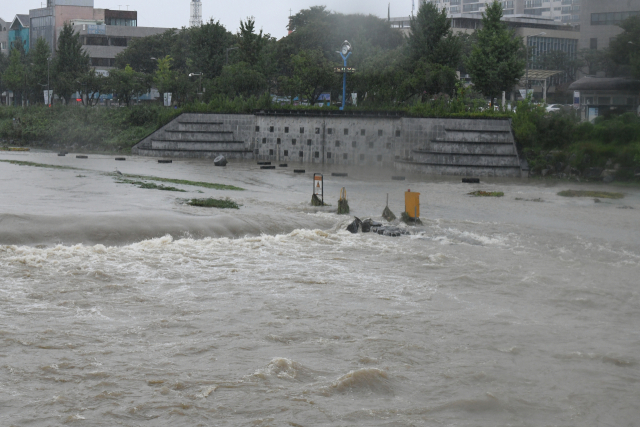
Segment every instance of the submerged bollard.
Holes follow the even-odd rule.
[[[388,204],[388,192],[387,195],[387,203],[385,208],[383,211],[382,216],[385,220],[389,222],[392,222],[397,219],[393,212],[389,209]]]
[[[340,198],[338,202],[338,209],[337,213],[340,214],[349,214],[350,210],[347,199],[346,193],[346,189],[343,187],[340,194]]]
[[[419,218],[420,216],[420,201],[419,199],[420,193],[412,192],[409,189],[405,194],[405,211],[402,215],[402,218],[405,223],[422,224]]]

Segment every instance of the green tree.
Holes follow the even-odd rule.
[[[28,55],[27,61],[30,65],[29,80],[30,92],[37,95],[34,100],[36,103],[44,103],[43,91],[47,89],[47,85],[49,74],[48,64],[51,53],[50,47],[46,40],[42,38],[38,38],[35,45],[30,51]]]
[[[187,64],[184,71],[187,73],[203,73],[206,78],[211,79],[219,76],[225,63],[226,49],[235,43],[235,39],[232,33],[228,32],[224,26],[218,22],[211,21],[199,27],[194,27],[187,30],[186,39],[188,43],[186,51],[188,54]],[[177,52],[173,51],[172,56],[175,61]]]
[[[302,95],[312,105],[316,102],[321,93],[329,89],[335,83],[336,79],[333,69],[335,65],[328,61],[319,49],[313,50],[304,50],[292,57],[293,73],[289,87],[292,91],[291,96]]]
[[[14,92],[14,105],[17,105],[17,101],[18,97],[16,95],[22,90],[24,90],[25,84],[25,74],[26,70],[23,64],[23,59],[19,50],[13,48],[10,52],[8,65],[2,76],[3,82],[7,89]]]
[[[153,83],[158,90],[162,99],[165,93],[170,93],[174,91],[176,80],[176,73],[172,69],[173,59],[169,54],[163,58],[157,60],[158,65],[154,75]]]
[[[629,73],[640,80],[640,14],[629,18],[619,25],[624,31],[612,40],[610,44],[610,57],[618,64],[628,67]]]
[[[462,48],[462,43],[459,37],[453,35],[451,28],[451,21],[447,16],[446,8],[439,11],[435,4],[431,3],[423,3],[420,7],[416,16],[411,18],[411,32],[407,40],[410,58],[413,63],[425,62],[429,64],[437,64],[455,69],[459,65]]]
[[[90,59],[88,54],[83,49],[79,33],[75,33],[72,24],[65,23],[61,32],[58,38],[58,46],[54,63],[55,75],[55,85],[56,93],[68,103],[73,93],[82,89],[77,80],[88,72]]]
[[[107,83],[108,90],[112,91],[117,98],[128,106],[130,105],[133,98],[138,97],[150,90],[152,82],[152,77],[147,74],[134,71],[130,66],[126,66],[124,70],[115,69],[110,71]]]
[[[150,74],[156,70],[157,64],[156,58],[163,58],[170,55],[180,36],[177,30],[171,29],[161,34],[132,39],[125,50],[116,55],[115,62],[115,66],[120,69],[124,69],[128,65],[132,67],[134,71],[142,72]],[[179,61],[174,65],[179,68],[185,66],[186,59],[180,63]],[[184,52],[182,56],[187,55]]]
[[[510,91],[515,85],[516,81],[524,75],[525,66],[524,53],[524,45],[521,38],[515,36],[514,31],[508,29],[501,19],[503,15],[502,5],[495,0],[492,4],[488,5],[482,19],[483,27],[476,32],[478,41],[473,48],[471,55],[465,64],[475,87],[486,96],[490,96],[492,107],[494,98],[504,91]]]
[[[258,63],[264,46],[270,35],[264,36],[262,30],[258,33],[255,32],[255,20],[253,17],[249,17],[245,22],[241,21],[240,24],[240,28],[237,37],[241,60],[252,67]]]
[[[107,78],[97,72],[93,69],[89,69],[87,73],[83,74],[77,81],[79,85],[79,91],[84,105],[91,107],[97,105],[100,99],[99,96],[107,91]]]
[[[267,81],[264,75],[252,67],[248,63],[241,62],[224,67],[221,75],[216,79],[217,91],[231,98],[239,96],[246,97],[254,96],[258,97],[266,91],[267,87]]]

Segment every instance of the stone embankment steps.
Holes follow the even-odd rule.
[[[245,158],[253,151],[245,146],[245,141],[235,137],[237,126],[219,121],[207,121],[207,116],[198,120],[188,120],[188,114],[186,119],[178,118],[138,144],[135,149],[139,155],[156,156],[183,157],[196,157],[213,158],[222,155],[228,158]]]
[[[521,177],[521,168],[513,135],[510,127],[498,128],[489,127],[479,128],[461,128],[444,126],[443,131],[423,144],[412,146],[410,158],[401,160],[397,162],[399,169],[435,174],[472,176]]]

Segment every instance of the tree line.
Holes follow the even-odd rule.
[[[60,34],[55,56],[50,59],[50,48],[45,40],[39,39],[27,55],[19,42],[7,58],[0,55],[0,90],[10,89],[21,99],[40,104],[49,78],[55,95],[68,102],[77,91],[88,105],[95,105],[100,94],[111,94],[127,105],[154,86],[161,93],[171,93],[179,105],[198,100],[209,102],[215,98],[245,98],[275,95],[288,99],[314,104],[322,92],[330,92],[334,101],[341,93],[341,75],[335,73],[334,68],[342,65],[336,50],[348,39],[355,49],[348,65],[358,70],[348,78],[348,93],[358,93],[358,104],[379,108],[407,105],[460,95],[480,99],[499,97],[502,91],[511,92],[524,73],[526,53],[523,41],[501,21],[503,11],[500,3],[494,2],[486,7],[481,28],[472,34],[454,34],[445,11],[430,3],[422,4],[416,16],[411,18],[411,31],[406,37],[397,29],[391,28],[388,21],[371,15],[347,15],[331,12],[321,5],[302,10],[289,19],[289,35],[279,40],[258,30],[254,18],[246,18],[235,35],[213,19],[200,27],[169,30],[162,34],[131,40],[127,49],[118,55],[108,77],[97,74],[90,66],[90,60],[71,25],[65,25]],[[591,73],[603,71],[610,75],[632,75],[640,77],[640,17],[632,17],[621,25],[625,32],[612,41],[610,50],[583,50],[574,58],[560,51],[551,52],[537,59],[534,67],[564,71],[569,80],[575,79],[578,70],[585,68]],[[462,91],[458,73],[471,75],[473,86]]]

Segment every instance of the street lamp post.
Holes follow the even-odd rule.
[[[531,36],[526,36],[526,44],[525,48],[526,56],[526,67],[525,88],[525,93],[528,95],[529,77],[528,79],[529,63],[529,57],[528,53],[529,49],[528,43],[529,37],[533,37],[542,36],[546,35],[546,32],[542,32]]]
[[[52,99],[50,88],[50,65],[52,58],[50,55],[47,59],[47,66],[48,64],[47,71],[47,93],[48,107],[51,107],[52,101],[51,97]]]
[[[229,66],[229,51],[231,50],[235,50],[240,48],[238,47],[233,47],[229,48],[226,48],[226,61],[225,65]]]
[[[349,42],[345,40],[341,49],[341,50],[336,53],[339,53],[343,60],[343,64],[344,68],[343,73],[343,95],[340,110],[343,111],[346,103],[346,93],[347,59],[351,56],[352,52],[351,50],[351,46]]]

